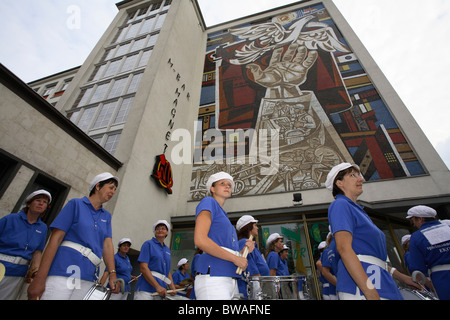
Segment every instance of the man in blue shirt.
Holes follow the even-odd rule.
[[[408,210],[408,214],[406,218],[411,220],[413,224],[418,230],[411,235],[409,247],[409,267],[411,271],[418,270],[425,274],[430,273],[431,280],[439,299],[444,300],[450,300],[450,226],[435,219],[437,213],[434,209],[423,205],[419,205]]]

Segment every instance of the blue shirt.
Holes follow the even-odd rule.
[[[277,270],[277,275],[280,276],[289,276],[290,274],[289,272],[287,263],[287,259],[285,260],[281,259],[281,257],[280,256],[280,261],[279,268]]]
[[[20,257],[30,261],[34,252],[38,250],[40,251],[44,250],[47,233],[47,225],[42,222],[40,218],[34,223],[30,224],[26,216],[25,212],[21,211],[17,213],[10,214],[0,219],[0,253],[11,256]],[[6,267],[5,275],[8,276],[24,277],[28,271],[29,265],[19,265],[0,260],[0,262]]]
[[[334,255],[333,249],[330,246],[323,250],[321,257],[322,267],[326,267],[330,268],[330,274],[335,275],[332,265],[334,261],[333,255]],[[336,295],[336,287],[323,277],[323,278],[329,285],[327,289],[328,293],[332,295]]]
[[[167,277],[168,277],[170,271],[171,265],[171,250],[164,243],[162,244],[155,238],[151,238],[153,239],[147,241],[142,245],[140,254],[138,258],[138,262],[147,263],[150,271],[155,271]],[[136,291],[156,292],[156,290],[151,284],[147,282],[143,276],[138,279]],[[162,280],[158,278],[154,277],[157,282],[164,288],[167,288],[167,284]]]
[[[103,254],[103,245],[106,238],[112,238],[111,223],[111,214],[102,207],[96,211],[87,197],[77,199],[73,199],[68,202],[61,211],[50,226],[51,230],[55,228],[63,231],[66,233],[63,241],[71,241],[91,249],[96,256],[101,259]],[[80,275],[82,280],[91,281],[96,281],[96,266],[79,252],[69,247],[59,246],[48,275],[70,277],[77,277]]]
[[[255,248],[252,252],[248,254],[247,258],[248,262],[248,266],[244,272],[249,273],[250,277],[258,274],[262,276],[270,276],[270,271],[265,260],[264,259],[257,247],[257,244],[255,244]],[[242,277],[238,279],[238,284],[239,292],[245,297],[247,297],[247,284]],[[241,251],[244,247],[247,239],[243,238],[244,239],[239,240],[239,247]]]
[[[186,279],[190,279],[190,277],[189,273],[185,272],[185,274],[182,273],[181,270],[178,270],[174,272],[172,276],[174,284],[179,285],[180,285],[181,281],[185,280]],[[186,294],[182,293],[177,293],[177,294],[182,296],[186,296]]]
[[[335,200],[330,206],[328,212],[328,218],[333,234],[340,231],[346,231],[352,234],[353,239],[352,244],[353,251],[358,255],[367,255],[375,257],[383,261],[387,260],[386,240],[384,234],[372,221],[364,211],[362,206],[355,203],[344,195],[337,195]],[[377,290],[381,298],[393,300],[402,300],[403,298],[395,282],[389,272],[377,266],[362,262],[361,263],[364,269]],[[338,263],[337,286],[337,291],[355,294],[357,287],[344,265],[342,259]]]
[[[125,284],[125,292],[129,292],[130,290],[130,286],[129,282],[131,281],[131,273],[133,268],[129,259],[128,255],[123,256],[118,252],[114,255],[115,261],[115,265],[116,275],[118,279],[123,279]],[[122,286],[121,289],[122,291]]]
[[[239,247],[238,243],[236,230],[231,223],[226,213],[217,201],[211,197],[207,197],[200,201],[200,202],[196,208],[196,218],[200,212],[207,211],[211,213],[211,224],[208,236],[210,239],[220,246],[228,248],[235,251],[239,251]],[[198,258],[197,268],[197,272],[203,274],[209,273],[212,276],[237,277],[236,271],[237,267],[233,263],[210,255],[205,252]]]
[[[409,266],[412,271],[418,270],[427,275],[429,269],[435,266],[441,265],[450,264],[450,226],[437,221],[430,221],[423,224],[419,230],[413,233],[410,239],[409,250]],[[431,272],[431,279],[440,300],[450,300],[450,270]]]
[[[272,251],[268,254],[267,259],[267,263],[269,270],[276,269],[276,275],[281,275],[280,272],[282,272],[282,267],[283,269],[282,262],[282,261],[278,253],[274,251]]]

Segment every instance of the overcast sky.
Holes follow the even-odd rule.
[[[450,0],[333,0],[388,79],[446,164],[450,168],[450,129],[446,119],[450,119],[450,103],[447,99],[450,88],[450,40]],[[116,4],[120,0],[0,0],[0,62],[24,81],[28,82],[81,65],[118,12]],[[288,4],[298,2],[286,0],[198,0],[207,26],[213,25]]]

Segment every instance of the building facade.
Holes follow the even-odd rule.
[[[30,83],[30,91],[11,75],[1,89],[11,96],[12,103],[0,102],[15,112],[17,104],[36,113],[28,122],[17,117],[7,117],[2,105],[1,127],[8,139],[3,138],[0,146],[5,163],[12,160],[23,164],[2,177],[0,206],[2,216],[14,211],[32,188],[31,179],[38,172],[49,178],[54,178],[64,187],[54,212],[73,197],[83,195],[89,181],[97,172],[109,170],[120,177],[119,191],[106,207],[113,215],[113,242],[125,237],[132,237],[135,258],[142,244],[153,236],[151,227],[159,218],[171,221],[172,229],[167,244],[171,247],[173,269],[182,257],[192,259],[194,252],[195,207],[206,194],[205,183],[211,173],[227,170],[234,178],[236,187],[225,208],[233,224],[244,214],[250,214],[259,220],[260,232],[257,241],[262,252],[267,238],[273,231],[282,234],[290,252],[288,262],[290,274],[301,274],[307,277],[311,295],[319,299],[320,284],[316,274],[317,246],[328,234],[327,208],[334,199],[324,185],[327,174],[334,165],[344,161],[359,164],[366,181],[360,202],[374,221],[386,235],[390,262],[401,271],[404,257],[399,241],[404,234],[413,232],[405,218],[408,207],[421,203],[437,209],[442,220],[450,217],[450,173],[407,109],[331,0],[304,1],[215,26],[206,27],[197,2],[185,0],[161,1],[127,0],[117,4],[118,14],[82,66]],[[43,137],[52,139],[59,148],[37,156],[28,144]],[[70,163],[69,168],[44,162],[55,155]],[[65,133],[51,134],[52,119],[66,128]],[[22,97],[24,90],[43,107],[36,111],[31,101]],[[45,123],[35,128],[34,119],[46,118]],[[153,177],[156,163],[164,176]],[[73,142],[69,149],[63,144],[71,138]],[[25,129],[28,135],[11,134]]]

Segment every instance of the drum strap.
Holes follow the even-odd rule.
[[[225,247],[221,246],[221,248],[237,256],[241,256],[240,252],[232,250],[232,249]]]
[[[362,262],[368,263],[369,264],[376,265],[385,270],[388,271],[388,267],[387,262],[380,259],[376,257],[367,255],[357,255],[358,259]]]
[[[450,271],[450,264],[445,264],[441,265],[438,265],[434,266],[430,269],[431,273],[442,271]]]
[[[77,243],[69,241],[63,241],[60,246],[63,246],[71,248],[79,252],[85,257],[91,261],[95,266],[99,266],[102,261],[102,259],[98,258],[89,247],[85,247]]]
[[[167,284],[169,285],[171,284],[171,280],[162,274],[158,272],[154,271],[151,271],[151,274],[155,277],[163,281]]]
[[[8,262],[13,264],[20,265],[28,265],[30,261],[19,256],[11,256],[3,254],[0,254],[0,261]]]

